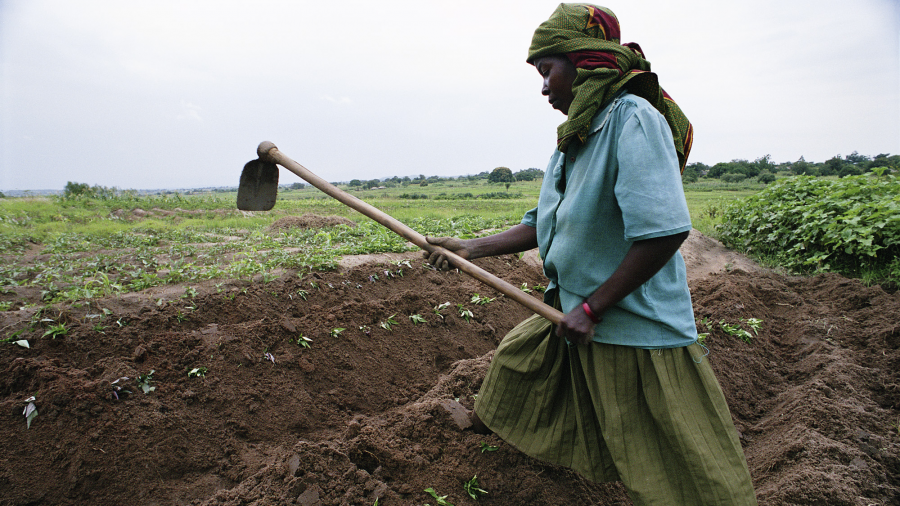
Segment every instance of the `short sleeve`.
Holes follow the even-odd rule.
[[[532,227],[537,227],[537,206],[524,214],[522,219],[520,223]]]
[[[680,233],[691,229],[691,222],[683,190],[677,155],[670,130],[664,117],[651,107],[626,107],[628,116],[620,132],[618,140],[617,160],[619,165],[615,188],[616,199],[622,213],[625,240],[636,241]]]

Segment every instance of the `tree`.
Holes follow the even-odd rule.
[[[824,163],[820,170],[820,175],[826,176],[835,175],[839,174],[845,165],[844,161],[840,155],[836,155],[828,160]]]
[[[82,196],[87,196],[90,191],[90,186],[85,183],[78,183],[69,181],[64,188],[64,198],[68,199],[77,197]]]
[[[490,174],[488,180],[490,183],[507,182],[513,182],[514,180],[512,172],[509,168],[503,167],[496,167]]]
[[[760,174],[757,178],[758,182],[766,185],[775,181],[776,179],[774,174],[770,172],[765,172]]]
[[[698,170],[692,165],[688,165],[682,174],[682,183],[692,183],[697,181],[700,174]]]
[[[349,186],[352,187],[357,187],[362,186],[362,181],[358,179],[354,179],[349,182]]]
[[[293,190],[300,190],[306,187],[305,186],[303,183],[295,182],[290,185],[289,188]]]
[[[812,165],[805,161],[804,157],[802,156],[797,160],[799,161],[792,163],[791,168],[792,172],[797,175],[813,175],[814,169]]]

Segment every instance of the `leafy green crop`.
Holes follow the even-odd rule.
[[[853,176],[835,180],[797,177],[780,180],[763,191],[725,208],[722,224],[718,228],[722,242],[728,246],[769,258],[790,269],[798,271],[834,271],[853,276],[861,275],[867,270],[880,270],[884,277],[896,281],[900,276],[900,263],[897,259],[900,252],[900,181],[894,176]]]

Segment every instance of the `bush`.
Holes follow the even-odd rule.
[[[724,182],[729,183],[735,183],[740,182],[747,178],[746,174],[740,173],[727,173],[722,175],[720,179]]]
[[[803,175],[779,180],[759,193],[725,208],[722,224],[718,226],[721,241],[730,247],[774,258],[787,268],[802,271],[812,270],[835,271],[854,276],[866,269],[887,268],[900,255],[900,181],[894,176],[849,176],[839,180],[821,180]]]
[[[763,184],[769,184],[775,182],[776,178],[774,174],[770,173],[766,172],[768,173],[762,173],[757,177],[757,181]]]

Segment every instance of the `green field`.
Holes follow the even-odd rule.
[[[162,285],[189,284],[229,279],[250,279],[268,281],[285,269],[296,269],[301,276],[308,271],[333,269],[341,255],[415,250],[395,234],[310,186],[303,189],[280,189],[278,203],[271,212],[242,212],[235,209],[236,193],[151,196],[120,195],[101,198],[0,198],[0,253],[4,260],[0,268],[0,311],[18,306],[17,298],[23,289],[40,290],[43,303],[69,302],[76,303]],[[424,235],[470,237],[487,234],[517,224],[525,212],[536,204],[541,181],[493,184],[483,181],[437,182],[432,184],[364,190],[345,190],[391,215]],[[697,229],[711,236],[724,204],[754,193],[755,189],[741,186],[739,190],[687,189],[687,199]],[[343,225],[326,228],[269,230],[269,226],[279,218],[308,214],[344,216],[359,224],[354,228]]]

